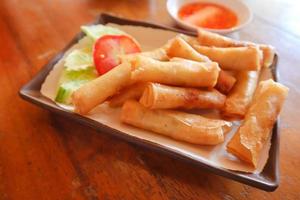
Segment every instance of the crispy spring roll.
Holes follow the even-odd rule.
[[[272,133],[272,128],[281,109],[288,93],[288,88],[282,85],[271,80],[261,81],[255,93],[253,100],[245,117],[244,121],[236,133],[227,145],[227,151],[233,154],[239,158],[251,164],[256,168],[260,157],[262,149],[268,140]]]
[[[231,38],[223,36],[219,34],[218,34],[203,30],[204,29],[198,29],[198,34],[197,36],[199,44],[205,46],[225,47],[236,47],[245,46],[240,43],[244,43],[241,41],[235,40]]]
[[[178,36],[184,40],[190,45],[192,46],[196,45],[200,45],[199,41],[197,40],[199,39],[191,36],[188,36],[184,34],[179,34]]]
[[[167,53],[170,58],[176,57],[183,58],[200,62],[210,62],[209,58],[199,53],[191,46],[180,36],[179,36],[172,40],[170,44],[169,49],[167,49]],[[216,84],[217,89],[224,93],[225,94],[229,92],[233,86],[236,80],[233,76],[229,74],[222,70],[221,69],[218,79],[217,86]]]
[[[172,58],[173,57],[178,57],[196,61],[201,62],[209,62],[210,60],[209,58],[199,53],[188,44],[185,40],[180,37],[175,37],[170,43],[170,45],[168,49],[167,48],[167,53],[168,57]]]
[[[237,74],[237,82],[227,97],[224,108],[222,113],[224,117],[231,118],[243,118],[245,115],[250,103],[251,103],[253,95],[257,86],[257,84],[259,77],[259,72],[255,71],[242,71]]]
[[[169,59],[168,55],[167,57],[167,53],[165,49],[166,48],[160,48],[152,51],[149,51],[140,53],[130,54],[122,55],[120,56],[121,62],[131,62],[135,60],[137,56],[143,56],[151,58],[156,60],[163,61],[168,61]]]
[[[216,85],[215,88],[220,91],[220,92],[224,94],[228,94],[231,90],[236,82],[236,78],[234,76],[223,70],[221,70],[219,74],[218,80]]]
[[[244,70],[259,70],[261,66],[260,62],[261,52],[257,47],[232,47],[228,48],[214,47],[209,47],[205,46],[195,45],[194,47],[196,51],[197,51],[202,54],[207,56],[213,61],[218,62],[221,68],[227,70],[235,70],[239,71]]]
[[[135,69],[132,74],[132,81],[149,82],[155,82],[165,84],[181,86],[194,87],[214,87],[217,81],[220,69],[216,62],[204,63],[197,62],[188,60],[179,62],[169,61],[171,62],[163,62],[152,59],[147,57],[139,56],[133,63],[133,68]]]
[[[266,67],[270,67],[273,62],[275,55],[275,49],[274,47],[270,45],[260,44],[259,47],[262,50],[263,54],[263,66]]]
[[[160,61],[167,61],[169,58],[165,49],[166,48],[160,48],[152,51],[144,52],[141,53],[142,57],[143,56],[149,57]]]
[[[152,109],[168,109],[181,108],[188,109],[197,108],[218,109],[222,108],[225,102],[226,96],[214,89],[208,90],[203,90],[192,88],[186,88],[170,86],[163,85],[156,83],[149,83],[145,89],[141,98],[140,102],[144,107]]]
[[[136,100],[140,99],[147,84],[142,82],[139,82],[125,88],[111,98],[109,102],[109,106],[113,107],[117,107],[121,106],[128,100],[132,99]]]
[[[144,107],[136,101],[127,101],[123,106],[122,110],[121,119],[122,122],[144,129],[148,130],[182,141],[195,144],[214,145],[224,142],[224,133],[230,129],[232,125],[231,123],[223,120],[218,120],[205,118],[198,115],[183,113],[185,112],[180,112],[168,110],[154,110],[148,109]]]
[[[204,30],[198,29],[198,40],[201,46],[202,45],[206,46],[225,47],[232,47],[253,46],[258,46],[263,53],[263,65],[264,67],[268,67],[272,64],[275,54],[275,48],[270,45],[260,44],[256,44],[251,42],[241,41],[236,40],[214,33],[209,32]]]
[[[86,114],[91,110],[98,105],[102,103],[109,97],[113,95],[121,89],[129,84],[130,84],[131,69],[131,65],[128,63],[122,63],[110,71],[103,75],[87,83],[74,92],[72,96],[72,102],[75,108],[75,112],[82,114]]]

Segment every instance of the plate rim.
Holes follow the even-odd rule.
[[[55,64],[59,61],[67,50],[81,38],[85,35],[80,31],[68,44],[45,64],[36,75],[19,90],[19,96],[23,99],[50,111],[67,117],[91,128],[121,139],[132,144],[142,146],[152,150],[161,152],[198,166],[201,168],[223,177],[231,179],[269,192],[276,190],[279,185],[279,129],[278,125],[281,122],[277,121],[272,130],[271,147],[269,151],[269,158],[262,172],[258,174],[255,174],[239,172],[215,166],[196,160],[191,157],[164,146],[150,141],[135,137],[127,134],[101,123],[72,112],[64,110],[48,99],[43,96],[40,92],[40,88],[42,83]],[[157,24],[143,21],[132,20],[119,17],[105,13],[101,13],[94,22],[88,24],[99,24],[116,23],[122,25],[126,25],[141,26],[172,31],[189,35],[195,36],[195,32],[186,31]],[[272,64],[272,76],[277,82],[278,76],[277,66],[278,56],[276,55]],[[271,170],[271,179],[263,176],[267,170]],[[32,92],[36,92],[37,97],[32,94]]]

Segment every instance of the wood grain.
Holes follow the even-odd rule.
[[[17,93],[20,87],[30,80],[47,61],[64,46],[79,30],[80,25],[91,22],[102,11],[113,13],[124,17],[149,21],[173,26],[174,24],[166,12],[164,1],[144,0],[113,1],[105,0],[82,0],[78,1],[64,0],[30,0],[26,1],[16,0],[1,0],[0,5],[0,107],[0,200],[39,199],[81,199],[85,200],[96,199],[259,199],[300,199],[300,156],[299,118],[300,94],[299,88],[300,38],[299,21],[300,17],[298,1],[247,1],[254,11],[254,21],[236,36],[242,39],[273,44],[279,53],[279,63],[280,81],[290,87],[290,95],[281,116],[281,147],[280,151],[281,181],[280,186],[274,193],[268,193],[212,174],[165,155],[143,149],[120,140],[95,131],[29,104],[18,97]]]

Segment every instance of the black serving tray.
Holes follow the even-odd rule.
[[[268,161],[262,172],[258,174],[244,173],[230,170],[210,165],[210,164],[199,161],[168,148],[162,145],[145,140],[143,140],[114,129],[101,123],[97,122],[86,117],[63,109],[53,102],[43,96],[40,92],[41,86],[48,74],[56,63],[60,60],[66,51],[80,39],[85,35],[80,31],[68,45],[45,65],[37,75],[24,86],[23,86],[19,92],[20,96],[25,100],[51,111],[72,119],[76,121],[100,131],[123,139],[129,142],[153,149],[157,150],[158,153],[166,153],[179,159],[190,161],[186,163],[191,163],[197,165],[200,169],[204,169],[212,172],[218,175],[267,191],[273,191],[278,187],[279,181],[279,135],[278,122],[274,125]],[[93,24],[102,24],[113,23],[123,25],[128,25],[150,27],[157,29],[163,29],[194,36],[197,34],[195,33],[181,30],[141,21],[130,20],[106,14],[100,14],[99,16]],[[271,67],[273,77],[276,81],[277,73],[276,66],[278,57],[276,55]]]

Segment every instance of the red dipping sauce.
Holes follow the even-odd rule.
[[[236,14],[231,10],[223,6],[217,4],[211,3],[200,2],[196,2],[194,3],[190,3],[185,5],[181,7],[178,13],[179,18],[185,22],[189,24],[195,25],[200,27],[214,29],[226,29],[231,28],[237,25],[238,23],[238,18]]]

